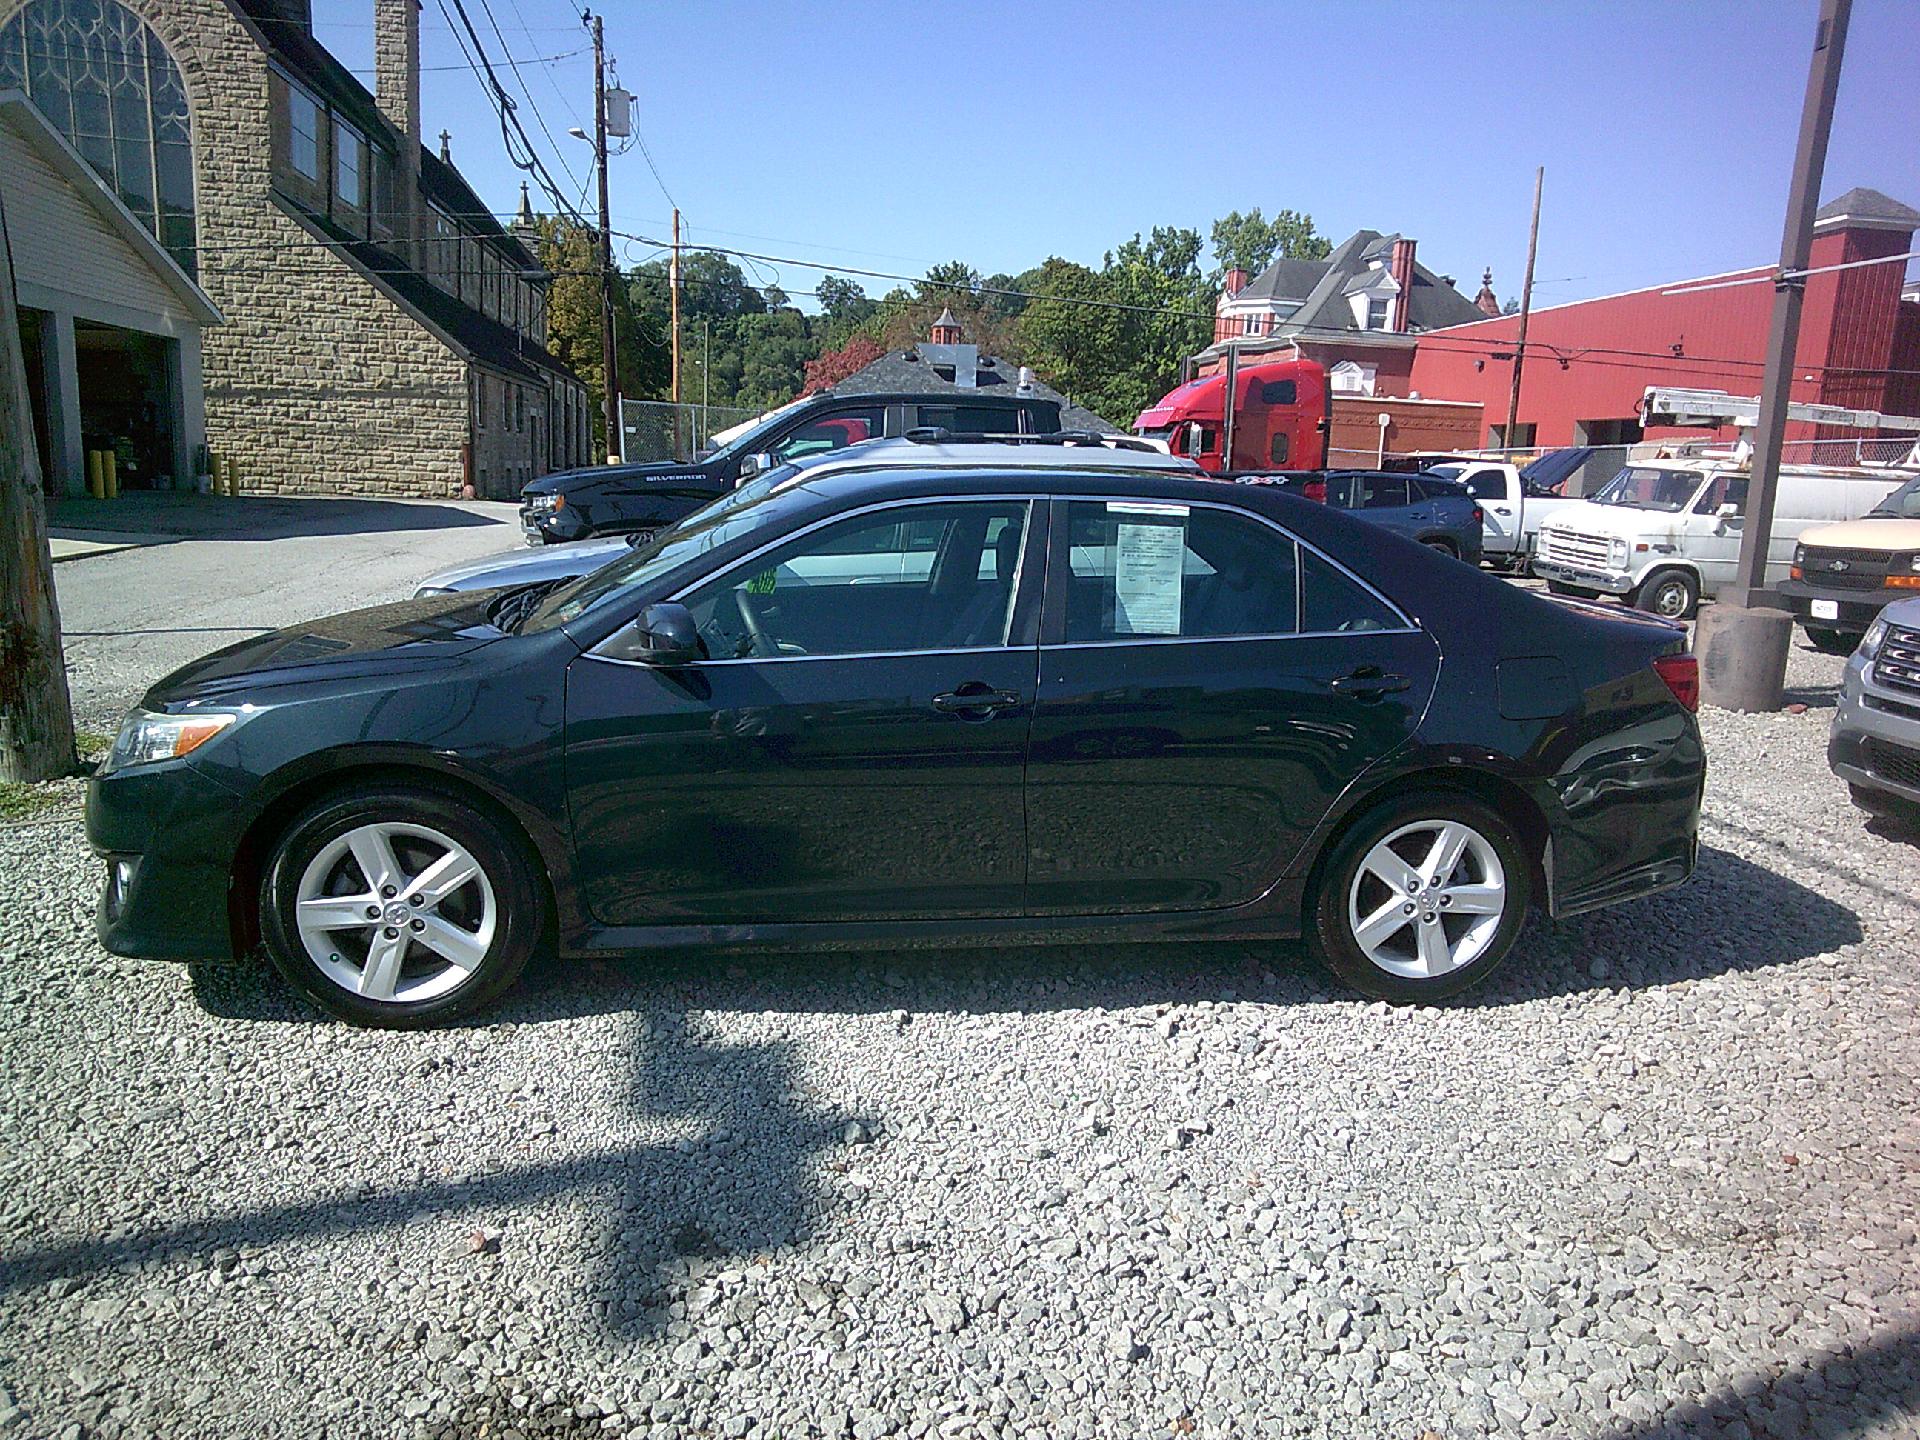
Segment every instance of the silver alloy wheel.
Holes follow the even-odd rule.
[[[1663,618],[1678,619],[1684,616],[1688,602],[1688,587],[1685,581],[1675,578],[1669,578],[1659,583],[1652,592],[1651,612]]]
[[[426,1001],[444,996],[467,982],[491,949],[499,916],[499,905],[485,869],[467,849],[439,831],[405,822],[363,823],[333,839],[314,856],[300,876],[295,907],[297,928],[309,958],[335,985],[362,998],[391,1003]]]
[[[1402,825],[1373,846],[1361,863],[1349,891],[1349,926],[1357,946],[1372,964],[1391,974],[1411,979],[1431,979],[1457,971],[1481,957],[1498,931],[1507,908],[1508,891],[1503,866],[1490,840],[1460,821],[1432,819]]]

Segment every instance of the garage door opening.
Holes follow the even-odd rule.
[[[177,406],[173,378],[177,371],[173,340],[88,321],[74,322],[74,344],[84,449],[114,451],[119,484],[124,488],[154,488],[170,480],[174,469],[174,429]]]

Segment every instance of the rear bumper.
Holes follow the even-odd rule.
[[[233,863],[245,825],[238,797],[185,762],[170,762],[95,778],[87,788],[86,829],[90,846],[107,864],[95,918],[97,938],[110,953],[133,957],[184,960],[231,957],[234,950],[229,910]]]

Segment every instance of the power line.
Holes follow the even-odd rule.
[[[488,0],[481,0],[482,7],[501,45],[504,60],[514,75],[541,130],[553,148],[555,156],[571,181],[577,186],[580,182],[548,125],[520,69],[520,63],[514,56]]]
[[[515,102],[497,76],[462,0],[451,0],[453,11],[459,14],[466,35],[455,32],[456,41],[500,117],[502,136],[510,163],[532,176],[558,209],[568,214],[578,223],[585,223],[546,168],[519,119]],[[448,0],[438,0],[440,10],[451,26],[453,15],[447,10]],[[515,142],[516,134],[519,142],[517,154]]]

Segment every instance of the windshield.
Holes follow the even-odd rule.
[[[608,597],[630,591],[776,518],[773,508],[758,505],[802,471],[802,466],[786,465],[759,475],[658,533],[652,540],[636,546],[626,555],[549,593],[519,628],[526,633],[544,631],[572,621]]]
[[[1629,507],[1671,513],[1681,511],[1701,485],[1703,478],[1698,472],[1647,467],[1625,467],[1592,498],[1594,503]]]
[[[770,413],[709,453],[706,457],[708,461],[724,460],[751,453],[760,448],[759,443],[774,426],[805,401],[805,396]]]
[[[1916,478],[1895,490],[1867,513],[1870,517],[1887,518],[1920,519],[1920,478]]]

